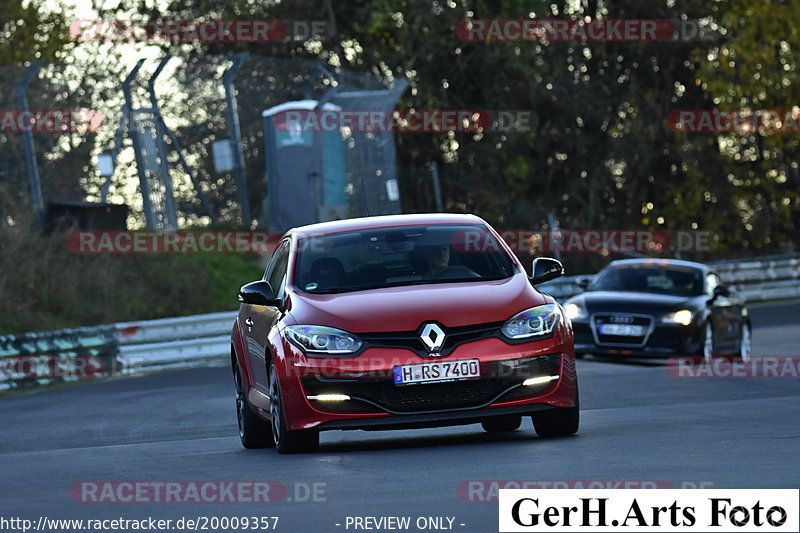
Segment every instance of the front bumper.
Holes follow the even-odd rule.
[[[527,404],[522,405],[499,407],[488,409],[474,409],[422,414],[412,414],[399,417],[387,417],[364,419],[348,419],[334,420],[320,424],[317,429],[324,430],[352,430],[356,429],[367,430],[414,429],[455,425],[463,425],[475,423],[492,416],[517,415],[528,415],[536,412],[559,409],[547,403]]]
[[[422,414],[482,408],[494,403],[505,402],[532,396],[539,396],[554,386],[552,382],[531,386],[522,386],[525,379],[545,376],[560,375],[562,354],[550,354],[527,358],[479,363],[481,378],[456,381],[397,386],[393,381],[393,372],[380,371],[361,374],[356,378],[346,374],[340,374],[333,378],[319,375],[302,377],[301,383],[307,397],[329,394],[341,394],[349,396],[351,400],[332,403],[311,401],[315,408],[333,412],[362,412],[366,413],[383,412],[395,415]]]
[[[589,321],[573,320],[573,325],[575,348],[575,353],[579,354],[590,353],[596,355],[651,358],[663,358],[681,355],[694,355],[701,349],[703,330],[698,324],[684,325],[659,323],[651,329],[645,339],[636,345],[630,345],[620,342],[601,342]]]
[[[478,358],[480,362],[481,379],[398,386],[393,383],[393,365],[411,364],[434,360],[423,359],[408,350],[372,348],[356,358],[327,359],[302,357],[295,360],[293,372],[281,378],[286,412],[291,429],[380,429],[437,426],[472,423],[488,417],[509,414],[524,414],[544,409],[572,407],[576,404],[577,384],[571,340],[565,335],[558,335],[553,338],[524,344],[511,345],[493,337],[459,346],[446,360]],[[522,382],[527,378],[558,374],[560,379],[539,385],[523,386]],[[345,394],[351,399],[338,402],[325,402],[307,398],[322,394]]]

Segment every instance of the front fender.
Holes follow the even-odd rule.
[[[253,385],[253,381],[247,349],[247,342],[242,328],[240,323],[238,315],[234,322],[231,333],[231,340],[233,348],[233,355],[238,365],[243,371],[246,388],[249,390]]]

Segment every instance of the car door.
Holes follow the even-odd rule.
[[[713,272],[709,272],[706,277],[706,290],[707,294],[711,299],[711,307],[710,311],[714,330],[715,342],[716,348],[725,350],[729,349],[733,341],[737,338],[737,334],[733,331],[736,329],[736,323],[734,307],[734,300],[730,297],[720,295],[714,298],[714,290],[723,283],[717,274]]]
[[[277,307],[254,305],[243,306],[240,312],[241,322],[245,328],[245,332],[248,344],[249,359],[255,383],[266,390],[267,386],[267,371],[266,360],[268,339],[271,329],[284,313]],[[287,238],[279,244],[267,268],[263,279],[269,282],[276,296],[282,300],[284,294],[286,275],[290,253],[290,242]]]

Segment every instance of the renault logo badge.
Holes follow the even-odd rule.
[[[430,323],[425,325],[420,335],[421,340],[431,354],[440,352],[445,340],[446,335],[442,329],[435,323]]]

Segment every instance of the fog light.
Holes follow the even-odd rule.
[[[313,400],[327,402],[346,401],[351,399],[348,395],[340,394],[321,394],[319,395],[313,395],[307,396],[307,400]]]
[[[548,376],[543,376],[532,378],[527,379],[523,382],[523,386],[531,386],[543,384],[552,381],[559,379],[561,377],[558,375],[552,375]]]

